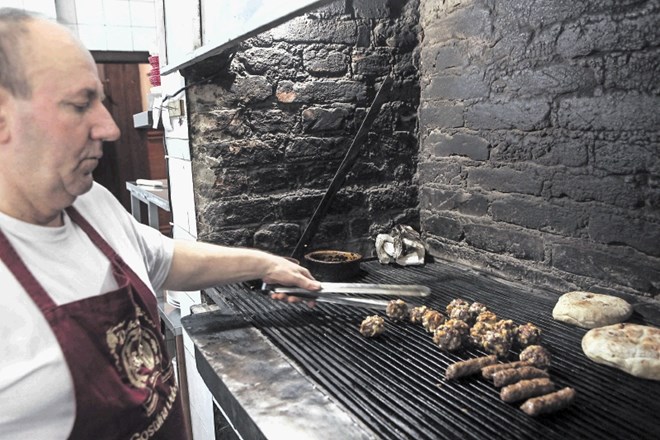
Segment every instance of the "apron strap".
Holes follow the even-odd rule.
[[[139,301],[143,308],[147,310],[153,322],[158,322],[157,304],[154,296],[151,291],[131,268],[125,262],[121,257],[84,217],[72,206],[66,208],[66,212],[70,217],[87,235],[90,239],[103,253],[110,260],[114,275],[118,279],[126,279],[137,288],[143,294],[134,295],[130,295],[130,299],[136,307],[139,305],[135,301]],[[153,304],[149,304],[151,299],[154,299]]]
[[[113,261],[122,260],[119,256],[107,242],[72,205],[66,208],[67,213],[74,223],[76,223],[88,236],[91,240],[111,262]]]
[[[22,259],[11,244],[5,234],[0,229],[0,258],[29,295],[42,312],[53,310],[57,306],[38,281],[29,270]]]

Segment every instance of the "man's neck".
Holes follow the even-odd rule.
[[[0,212],[19,220],[36,225],[52,227],[63,226],[63,210],[54,210],[40,207],[33,201],[20,197],[19,193],[15,192],[8,194],[0,189]]]

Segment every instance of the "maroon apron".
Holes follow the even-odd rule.
[[[189,438],[183,420],[183,411],[170,360],[165,351],[165,346],[158,324],[157,302],[152,292],[98,233],[74,208],[66,209],[70,217],[88,236],[110,261],[118,289],[98,296],[94,296],[60,306],[56,305],[31,273],[0,229],[0,257],[44,315],[59,342],[73,379],[76,402],[76,417],[69,439],[128,439],[132,440],[161,439],[184,440]]]

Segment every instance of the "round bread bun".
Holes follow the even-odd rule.
[[[613,296],[581,291],[575,291],[566,293],[559,298],[553,310],[553,319],[585,328],[594,328],[617,323],[624,321],[630,317],[633,311],[633,307],[623,299]]]
[[[660,329],[654,327],[628,323],[622,323],[589,330],[582,339],[582,349],[586,356],[597,363],[614,367],[637,377],[654,380],[660,380]]]

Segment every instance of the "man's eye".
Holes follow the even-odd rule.
[[[88,102],[86,103],[71,103],[71,104],[74,108],[76,112],[83,113],[89,109],[90,105],[90,103]]]

